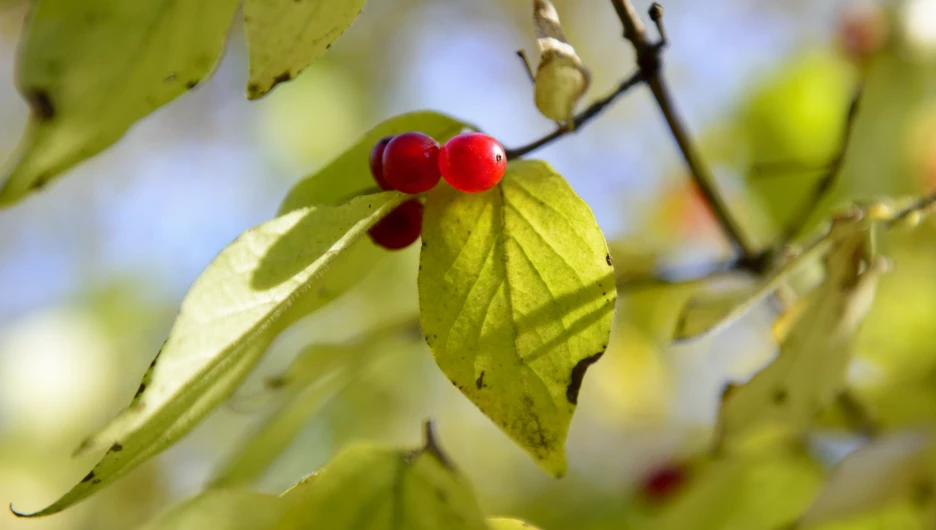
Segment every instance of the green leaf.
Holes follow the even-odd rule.
[[[411,530],[488,530],[470,484],[433,445],[419,451],[396,451],[365,445],[346,448],[320,471],[284,493],[284,497],[293,507],[274,530],[296,530],[310,528],[334,530],[360,530],[397,528]]]
[[[198,3],[160,0],[36,0],[21,45],[17,66],[17,83],[19,90],[31,107],[30,121],[13,162],[7,169],[0,195],[0,205],[11,204],[42,187],[60,173],[107,148],[121,137],[133,123],[187,91],[210,74],[222,53],[229,27],[238,4],[238,0],[206,0]]]
[[[212,409],[231,394],[280,331],[299,318],[336,297],[359,277],[346,272],[361,256],[344,251],[367,248],[353,245],[379,218],[405,200],[405,196],[395,191],[357,198],[340,207],[316,207],[295,211],[247,231],[220,253],[196,281],[189,292],[169,336],[144,378],[131,404],[104,429],[81,444],[77,452],[109,448],[105,456],[82,481],[58,501],[32,516],[53,514],[89,496],[180,439]],[[327,272],[331,269],[341,271],[337,279]],[[351,269],[361,272],[370,262]]]
[[[882,263],[878,260],[868,262],[866,256],[870,248],[870,227],[863,223],[836,224],[828,238],[832,247],[827,257],[827,276],[809,295],[780,343],[780,354],[774,361],[742,385],[729,385],[723,396],[716,429],[716,447],[730,446],[758,427],[778,427],[784,430],[798,431],[807,427],[818,413],[832,403],[844,388],[846,371],[851,358],[855,336],[872,303]]]
[[[590,209],[549,165],[540,161],[512,161],[500,185],[482,194],[463,194],[443,184],[431,191],[426,210],[418,281],[422,327],[436,361],[448,378],[471,400],[551,474],[562,475],[566,467],[564,443],[586,369],[604,353],[608,341],[616,296],[613,270],[606,243]]]
[[[276,84],[292,79],[313,61],[322,55],[352,23],[364,7],[365,0],[245,0],[244,15],[249,61],[248,98],[252,100],[265,96]]]
[[[269,379],[268,386],[275,389],[283,389],[284,394],[277,405],[252,434],[228,457],[224,460],[209,483],[209,487],[228,487],[247,484],[260,477],[289,445],[303,427],[318,410],[355,380],[360,372],[372,364],[375,359],[375,354],[391,344],[418,336],[413,330],[413,323],[408,321],[400,325],[380,328],[353,342],[337,345],[316,345],[302,352],[282,375]]]
[[[518,519],[506,518],[488,518],[488,524],[491,530],[538,530],[537,528],[530,524]]]
[[[283,517],[288,505],[281,497],[242,490],[219,490],[206,491],[177,505],[164,514],[143,526],[140,530],[202,530],[208,528],[215,530],[261,530],[270,527]]]
[[[911,488],[925,482],[927,469],[926,455],[933,445],[933,439],[930,433],[919,431],[905,431],[887,434],[852,452],[837,465],[824,489],[802,517],[800,524],[804,527],[817,525],[833,520],[865,513],[882,507],[899,498],[913,493]]]
[[[382,137],[412,131],[420,131],[443,143],[463,130],[472,126],[445,115],[429,111],[420,111],[400,115],[383,122],[369,131],[350,148],[323,168],[299,181],[290,191],[280,207],[280,214],[300,208],[319,204],[336,205],[345,202],[351,198],[378,189],[369,168],[369,155],[374,145]]]

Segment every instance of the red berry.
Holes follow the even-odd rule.
[[[421,233],[423,214],[423,204],[417,199],[412,199],[398,206],[372,227],[369,231],[369,235],[376,244],[389,250],[394,250],[406,248],[418,239]]]
[[[385,136],[379,140],[374,146],[370,154],[369,162],[371,173],[381,189],[386,190],[393,190],[392,186],[387,182],[383,175],[383,163],[382,159],[386,146],[395,137],[391,136]]]
[[[443,177],[453,187],[461,191],[471,193],[486,191],[496,185],[503,177],[506,167],[506,155],[502,146],[492,137],[483,133],[469,132],[457,135],[448,141],[441,150],[439,157],[439,167]]]
[[[441,176],[438,167],[439,145],[434,139],[422,133],[416,132],[408,132],[394,137],[385,147],[382,158],[383,175],[387,183],[394,189],[411,194],[426,192],[437,184]]]
[[[656,470],[644,479],[641,486],[641,491],[646,498],[652,501],[663,501],[671,495],[683,485],[688,477],[685,469],[682,465],[671,464]]]

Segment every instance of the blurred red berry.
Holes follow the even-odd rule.
[[[486,191],[496,185],[502,178],[505,172],[507,160],[504,148],[492,137],[482,133],[470,132],[460,134],[452,138],[443,146],[439,158],[439,168],[443,177],[453,187],[464,192],[473,193]]]
[[[655,502],[659,502],[664,500],[671,496],[684,485],[687,479],[687,473],[684,466],[676,464],[670,464],[656,470],[646,477],[641,484],[640,490],[644,497]]]
[[[424,206],[418,199],[412,199],[398,206],[377,223],[369,230],[369,234],[374,243],[388,250],[396,250],[406,248],[420,237],[421,233]]]
[[[409,132],[395,136],[389,141],[383,150],[382,161],[384,179],[392,188],[405,193],[414,194],[426,192],[435,186],[441,178],[438,162],[440,148],[438,143],[430,137],[422,133],[416,132]]]

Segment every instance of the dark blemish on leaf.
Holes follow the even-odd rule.
[[[134,397],[134,399],[139,396],[145,391],[146,387],[146,383],[141,383]]]
[[[199,81],[197,80],[191,80],[193,81],[188,81],[185,86],[186,86],[186,89],[190,90],[194,88],[198,85]]]
[[[267,379],[266,384],[267,388],[272,389],[277,389],[281,388],[286,385],[286,378],[282,375],[276,375],[278,376],[273,376]]]
[[[81,483],[84,483],[93,480],[95,476],[95,472],[91,471],[81,480]]]
[[[292,78],[292,74],[288,71],[282,73],[275,77],[274,76],[273,82],[270,88],[271,89],[280,83],[290,81]]]
[[[101,479],[93,479],[91,483],[92,485],[96,485],[101,483]]]
[[[38,121],[43,122],[47,122],[53,119],[56,115],[56,109],[47,90],[36,88],[26,90],[24,96],[31,109],[33,114]]]
[[[788,398],[788,394],[787,390],[783,388],[779,388],[773,392],[772,396],[772,400],[775,405],[781,406],[786,403]]]
[[[719,399],[723,402],[730,398],[731,394],[740,386],[732,383],[727,383],[723,388]]]
[[[482,389],[483,385],[483,381],[485,373],[486,372],[482,370],[479,376],[476,381],[476,386],[478,390]]]
[[[118,452],[122,450],[123,449],[122,445],[118,443],[114,443],[109,450],[109,452]]]
[[[260,90],[260,86],[256,83],[249,83],[247,87],[248,92],[250,95],[254,95],[258,94]]]
[[[176,80],[176,74],[175,72],[171,72],[164,78],[164,82],[168,83],[172,82]]]
[[[47,172],[44,172],[37,176],[35,180],[30,184],[29,189],[35,191],[42,189],[48,182],[50,180],[51,174]]]
[[[601,358],[605,351],[604,349],[595,354],[580,360],[572,369],[570,382],[567,387],[566,394],[567,399],[571,404],[576,405],[578,396],[584,376],[589,366],[595,363]]]
[[[608,266],[612,266],[612,260],[610,254],[606,254],[606,262]]]
[[[326,45],[326,50],[330,49],[330,48],[332,45],[332,43],[330,43]]]

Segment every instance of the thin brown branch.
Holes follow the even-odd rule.
[[[642,77],[638,71],[622,81],[612,93],[594,102],[583,111],[575,116],[574,121],[575,128],[560,127],[543,137],[523,146],[505,150],[508,160],[519,158],[554,141],[559,138],[578,130],[585,124],[597,116],[620,96],[642,81]]]
[[[670,92],[660,72],[661,52],[662,45],[648,41],[643,23],[629,0],[610,0],[624,28],[624,37],[631,42],[636,53],[638,65],[656,100],[679,147],[693,179],[712,209],[722,229],[742,255],[741,263],[757,263],[760,254],[746,235],[738,222],[732,215],[727,204],[716,188],[713,174],[700,155],[686,127],[676,111]],[[662,8],[657,5],[652,8],[652,15],[658,28],[662,28]]]

